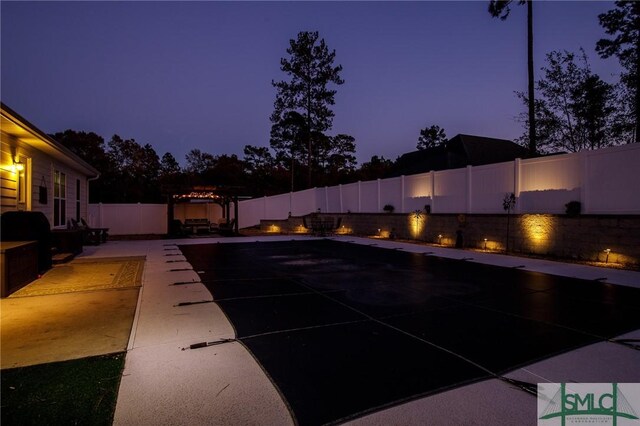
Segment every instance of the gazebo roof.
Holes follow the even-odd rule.
[[[163,185],[162,193],[170,197],[173,202],[177,202],[208,201],[221,203],[233,199],[245,199],[251,197],[239,195],[244,191],[244,187],[237,186],[217,185],[195,185],[173,184]]]

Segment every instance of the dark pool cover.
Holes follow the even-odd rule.
[[[497,376],[515,368],[556,354],[640,328],[640,290],[632,288],[503,268],[328,240],[262,243],[192,245],[179,247],[234,326],[238,337],[255,356],[283,394],[299,424],[312,425],[335,422],[389,405],[482,379]]]

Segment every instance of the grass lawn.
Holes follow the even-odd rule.
[[[1,372],[1,425],[35,425],[52,424],[71,425],[75,424],[98,425],[111,425],[115,409],[117,394],[125,359],[125,352],[74,360],[3,370]]]

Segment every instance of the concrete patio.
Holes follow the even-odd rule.
[[[144,257],[114,258],[105,259],[93,257],[80,259],[52,268],[40,278],[0,301],[2,321],[1,336],[1,369],[13,368],[120,352],[126,349],[141,287],[144,264]]]

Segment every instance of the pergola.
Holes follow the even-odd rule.
[[[223,217],[228,219],[230,215],[231,202],[234,206],[234,216],[235,220],[233,228],[234,232],[238,234],[238,201],[241,199],[247,199],[252,197],[238,195],[244,191],[244,187],[220,185],[194,185],[171,184],[167,185],[163,185],[162,192],[167,197],[168,211],[168,230],[171,231],[171,225],[174,220],[174,205],[177,203],[202,202],[212,202],[221,206],[223,211]]]

